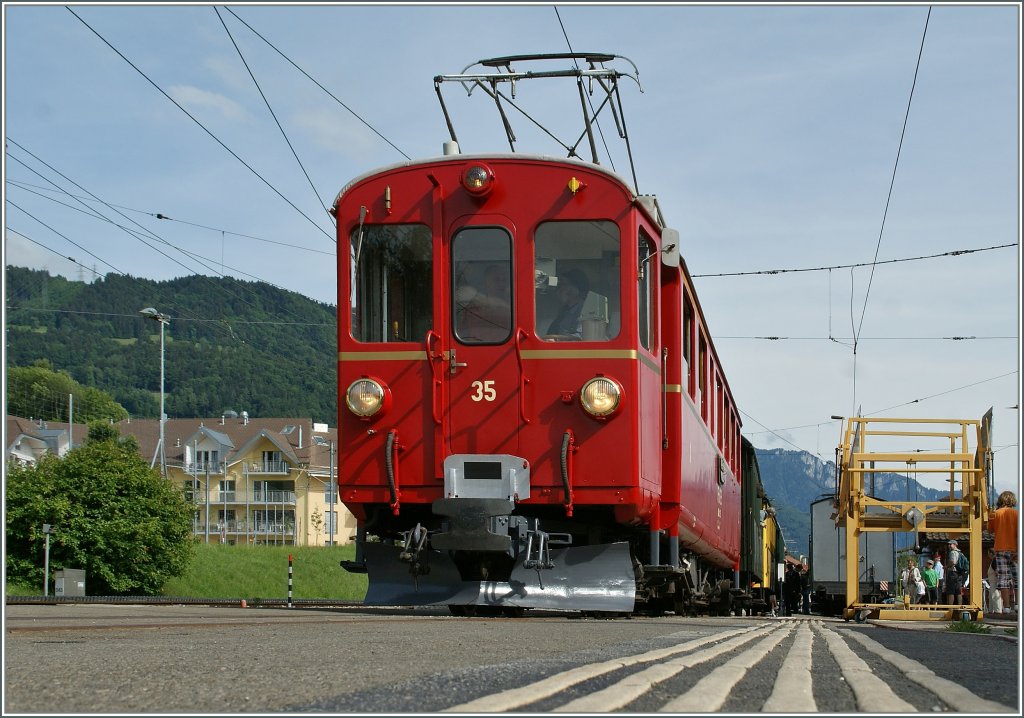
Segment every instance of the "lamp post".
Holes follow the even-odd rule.
[[[148,307],[138,311],[142,315],[160,323],[160,406],[159,429],[159,439],[157,449],[159,453],[161,462],[161,475],[166,477],[165,443],[164,438],[165,415],[164,410],[164,328],[169,322],[169,316],[159,312],[154,307]],[[156,451],[151,464],[151,468],[156,463]]]
[[[50,536],[52,532],[52,524],[43,524],[42,530],[45,536],[44,572],[44,597],[48,596],[49,572]]]

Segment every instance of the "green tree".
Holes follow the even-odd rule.
[[[109,395],[95,388],[83,386],[65,372],[54,371],[48,360],[39,360],[29,367],[9,367],[7,374],[8,413],[17,416],[64,422],[69,420],[69,395],[73,397],[73,420],[82,423],[100,419],[119,421],[128,418],[128,412]]]
[[[6,577],[34,585],[42,583],[45,545],[42,524],[51,524],[50,569],[85,568],[87,591],[92,595],[157,595],[168,578],[183,575],[192,557],[191,510],[181,493],[146,465],[134,440],[120,440],[100,422],[90,427],[88,443],[60,458],[47,454],[34,468],[9,465],[6,486]]]

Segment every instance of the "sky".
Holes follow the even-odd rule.
[[[121,5],[4,3],[4,264],[42,268],[75,280],[114,273],[160,280],[198,273],[264,281],[336,305],[334,228],[326,211],[345,183],[379,166],[439,155],[448,136],[432,80],[493,56],[574,51],[614,53],[634,63],[640,82],[621,85],[639,192],[656,195],[668,225],[680,231],[682,250],[743,422],[743,433],[759,448],[801,449],[832,461],[847,417],[979,419],[992,408],[995,488],[1019,490],[1021,192],[1020,4],[947,5],[431,4],[174,4]],[[444,88],[464,153],[509,151],[492,102]],[[520,83],[517,98],[554,120],[580,110],[556,104],[558,95]],[[515,117],[520,151],[561,156],[562,152]],[[930,449],[900,438],[869,445],[872,451]],[[612,143],[610,166],[631,180],[627,156]],[[941,478],[921,474],[920,483],[938,488]]]

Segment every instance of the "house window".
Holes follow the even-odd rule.
[[[183,483],[185,501],[189,503],[195,503],[201,498],[201,483],[199,479],[190,478]]]
[[[262,467],[260,470],[264,472],[282,472],[287,470],[282,460],[282,455],[280,451],[262,451]]]
[[[325,487],[324,494],[324,502],[327,504],[336,504],[338,501],[338,490],[337,486],[333,486],[329,484]]]
[[[210,471],[215,472],[219,470],[219,450],[196,450],[195,471],[200,472]]]
[[[324,530],[328,537],[328,539],[337,532],[337,511],[325,511],[325,525]]]
[[[235,485],[237,483],[233,480],[221,480],[219,483],[220,501],[235,501]]]

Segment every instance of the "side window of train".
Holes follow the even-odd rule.
[[[501,344],[511,337],[513,324],[511,235],[502,227],[472,227],[459,230],[452,239],[451,273],[452,281],[452,325],[459,341],[465,344]]]
[[[432,240],[429,228],[423,225],[366,225],[353,231],[350,240],[351,333],[354,339],[363,342],[422,342],[433,325],[432,308]]]
[[[534,244],[535,308],[535,332],[544,341],[607,341],[618,336],[621,324],[620,275],[620,235],[617,225],[609,220],[546,222],[537,227]]]
[[[691,398],[695,398],[696,394],[695,368],[693,336],[694,326],[694,310],[689,294],[684,294],[683,327],[683,354],[686,364],[687,374],[685,378],[685,389],[689,394]]]
[[[638,254],[638,281],[637,288],[638,310],[638,326],[640,345],[651,351],[654,344],[653,328],[654,316],[653,288],[656,284],[656,279],[654,275],[659,264],[657,259],[655,246],[642,228],[639,231]]]

